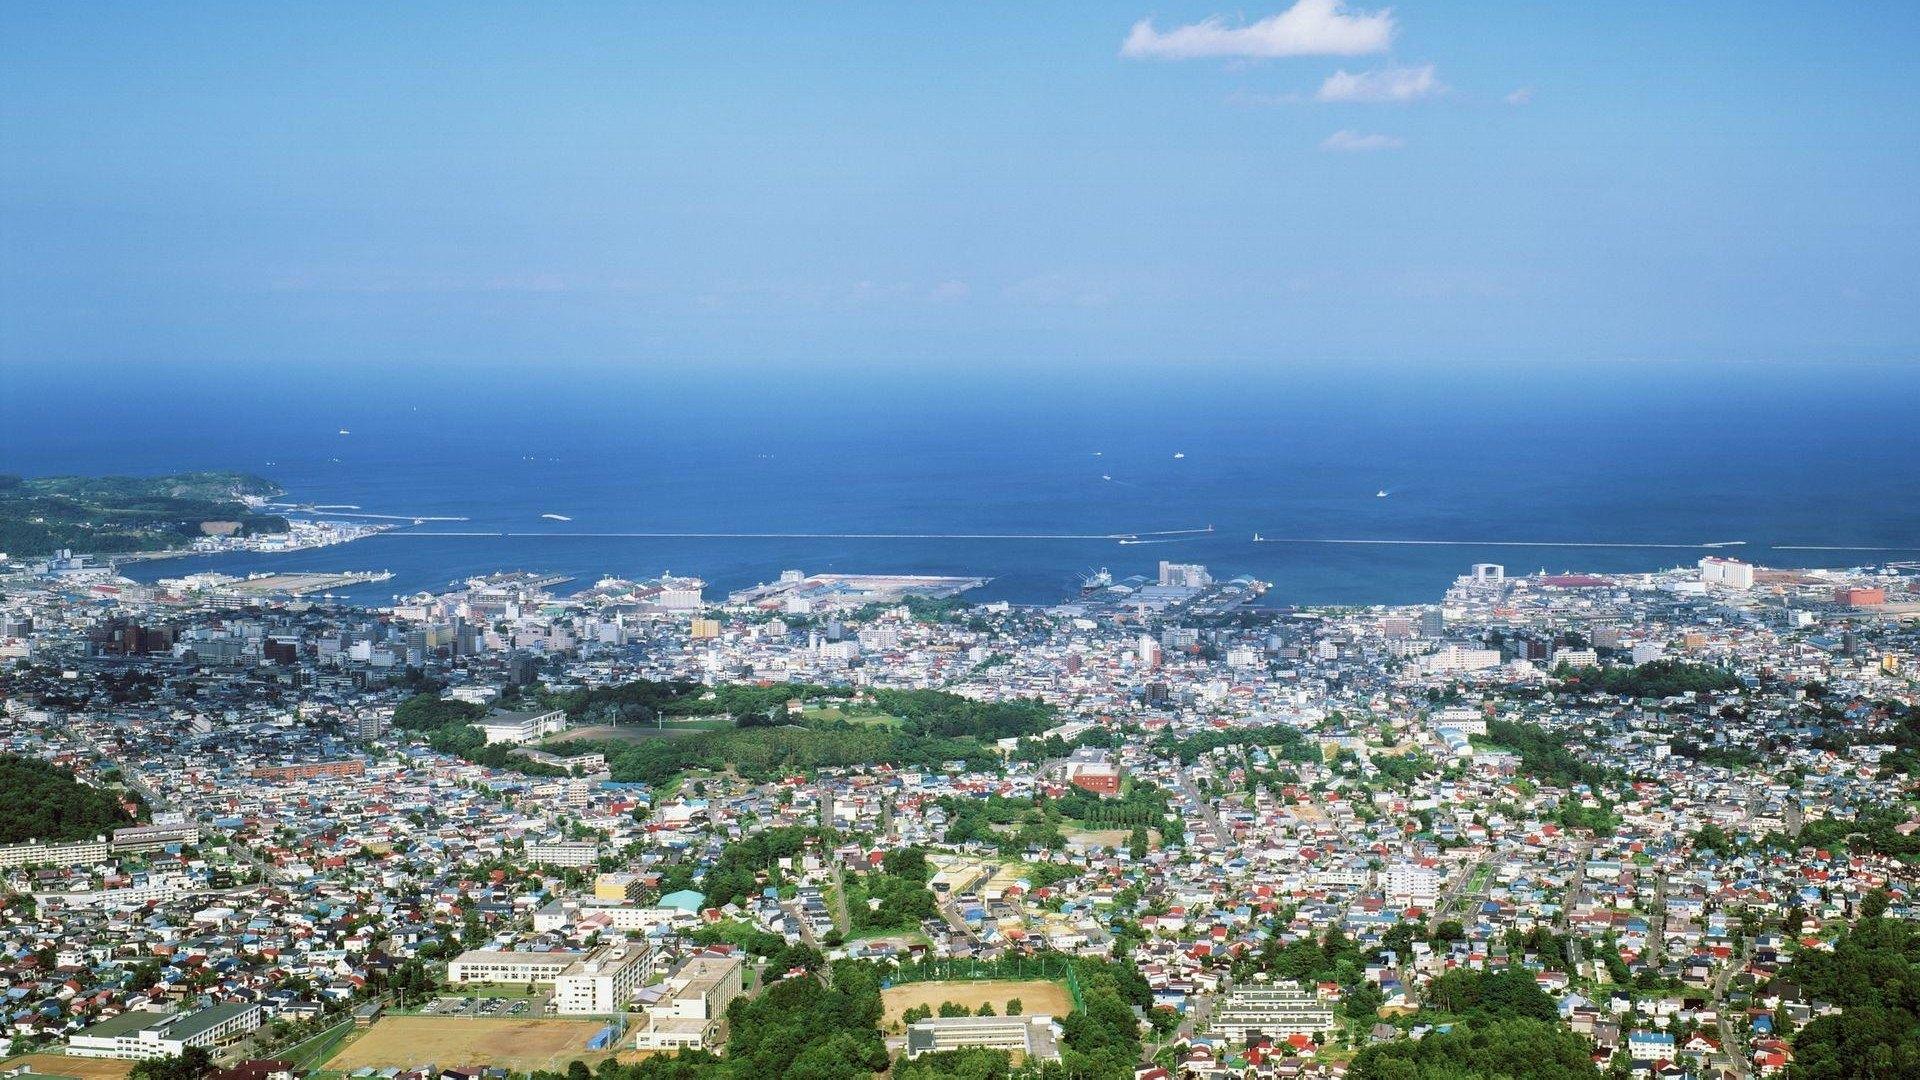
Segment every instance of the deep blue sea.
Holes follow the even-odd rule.
[[[1152,370],[1034,365],[672,369],[535,365],[459,369],[272,364],[249,370],[171,365],[6,372],[0,400],[0,471],[28,474],[245,470],[274,479],[301,502],[355,504],[372,513],[467,517],[343,546],[291,555],[198,557],[136,565],[144,580],[196,570],[392,570],[394,579],[352,594],[369,602],[494,570],[527,569],[594,577],[697,574],[722,591],[771,578],[784,569],[979,574],[995,580],[975,596],[1047,603],[1069,596],[1086,570],[1149,574],[1163,557],[1272,581],[1274,603],[1430,602],[1473,561],[1501,561],[1515,574],[1540,568],[1625,571],[1693,563],[1706,548],[1514,547],[1516,542],[1702,545],[1743,540],[1742,556],[1773,566],[1855,565],[1920,555],[1920,365],[1638,363],[1172,366]],[[1077,534],[1091,539],[642,538],[592,535],[618,532]],[[1103,535],[1203,528],[1216,531],[1152,544],[1121,544]],[[1459,545],[1253,543],[1254,533],[1280,540],[1463,541]],[[1910,550],[1793,551],[1798,544]]]

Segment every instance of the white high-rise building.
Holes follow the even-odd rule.
[[[1707,556],[1699,561],[1702,582],[1708,585],[1717,585],[1740,590],[1751,589],[1754,583],[1754,567],[1738,560],[1714,556]]]
[[[1388,899],[1394,903],[1412,906],[1431,907],[1438,898],[1441,878],[1435,870],[1409,862],[1401,862],[1389,867],[1383,878],[1383,888]]]
[[[1208,571],[1204,566],[1196,564],[1183,564],[1164,560],[1159,563],[1158,585],[1187,588],[1204,588],[1211,584],[1212,580]]]

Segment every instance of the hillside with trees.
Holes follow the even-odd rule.
[[[90,839],[135,822],[136,816],[125,811],[120,794],[83,784],[69,771],[36,759],[0,754],[0,843],[12,844],[35,840],[46,842]]]
[[[1860,919],[1835,942],[1832,952],[1805,950],[1778,975],[1781,980],[1799,984],[1810,999],[1840,1006],[1840,1015],[1816,1018],[1793,1037],[1794,1058],[1789,1075],[1794,1080],[1847,1080],[1865,1078],[1920,1076],[1920,930],[1908,922],[1885,917],[1889,895],[1880,889],[1863,900]]]
[[[44,556],[63,548],[93,554],[168,550],[185,546],[202,533],[202,522],[232,522],[241,534],[286,532],[288,524],[284,517],[257,513],[245,500],[278,496],[283,490],[260,477],[237,473],[207,472],[155,477],[23,477],[0,474],[0,550],[15,556]]]

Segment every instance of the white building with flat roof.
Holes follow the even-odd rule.
[[[1751,589],[1754,583],[1754,566],[1737,560],[1716,556],[1706,556],[1699,561],[1700,579],[1705,585],[1716,585],[1739,590]]]
[[[264,1006],[256,1002],[220,1004],[189,1013],[127,1012],[92,1025],[68,1037],[67,1054],[80,1057],[144,1060],[179,1056],[191,1047],[212,1048],[230,1043],[260,1027],[265,1014]]]
[[[742,991],[743,964],[740,956],[701,954],[690,959],[667,980],[665,996],[648,1010],[648,1022],[634,1033],[633,1047],[643,1050],[672,1050],[682,1048],[712,1049],[719,1045],[720,1020],[724,1017],[728,1006]]]
[[[525,858],[532,863],[576,868],[592,866],[598,862],[601,850],[597,843],[564,841],[560,842],[528,842],[525,846]]]
[[[619,940],[595,950],[564,970],[555,980],[553,1002],[557,1012],[569,1015],[607,1015],[624,1011],[638,988],[646,983],[654,971],[654,952],[650,943]]]
[[[448,964],[447,981],[451,984],[550,984],[585,954],[576,951],[535,952],[488,950],[470,950],[459,955]]]
[[[604,1015],[623,1011],[635,992],[653,975],[655,954],[651,944],[620,939],[586,952],[573,950],[546,952],[471,950],[449,962],[447,980],[451,984],[495,984],[552,985],[555,1011],[569,1015]]]
[[[913,1060],[924,1054],[975,1048],[997,1049],[1022,1054],[1028,1060],[1060,1060],[1059,1044],[1064,1030],[1047,1014],[1005,1016],[932,1017],[918,1021],[908,1026],[906,1056]]]
[[[1272,986],[1238,986],[1219,1005],[1207,1027],[1211,1033],[1239,1043],[1255,1033],[1275,1038],[1295,1034],[1315,1034],[1332,1030],[1336,1027],[1333,1008],[1313,993],[1293,983],[1279,983]]]
[[[92,865],[107,861],[112,851],[105,838],[95,840],[66,842],[42,842],[36,841],[0,846],[0,869],[29,865],[61,867]]]
[[[566,730],[567,723],[565,710],[521,712],[494,711],[473,725],[480,729],[489,745],[500,743],[520,744],[537,740]]]
[[[1389,867],[1383,876],[1383,890],[1390,901],[1398,904],[1425,907],[1432,907],[1439,896],[1441,877],[1434,869],[1409,862],[1399,862]]]

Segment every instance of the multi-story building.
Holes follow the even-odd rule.
[[[346,777],[363,775],[365,771],[365,762],[359,759],[345,759],[334,761],[311,762],[286,765],[257,767],[250,773],[253,779],[267,779],[287,781],[323,777]]]
[[[31,842],[0,846],[0,869],[29,865],[39,865],[59,867],[91,865],[106,861],[111,853],[110,845],[103,837],[95,840],[51,843]]]
[[[645,1050],[669,1050],[681,1048],[712,1048],[718,1045],[720,1024],[728,1005],[742,991],[742,962],[740,956],[702,954],[689,959],[669,980],[667,995],[648,1011],[648,1023],[635,1032],[633,1047]]]
[[[562,1014],[597,1015],[621,1012],[638,988],[653,975],[655,953],[650,944],[620,939],[587,952],[573,951],[538,952],[474,950],[462,954],[449,964],[447,978],[450,984],[514,984],[554,986],[554,1009]]]
[[[554,1005],[557,1013],[574,1015],[606,1015],[624,1011],[635,991],[651,977],[654,969],[654,951],[649,943],[620,940],[595,950],[564,970],[555,980]]]
[[[1707,585],[1717,585],[1740,590],[1752,589],[1754,581],[1754,566],[1737,560],[1716,556],[1706,556],[1699,561],[1700,580]]]
[[[1236,988],[1219,1004],[1208,1026],[1212,1033],[1234,1041],[1242,1041],[1254,1034],[1276,1037],[1298,1034],[1313,1034],[1333,1030],[1336,1025],[1332,1007],[1314,994],[1292,983],[1281,983],[1270,986],[1249,986]]]
[[[533,863],[567,867],[585,867],[594,865],[599,860],[600,848],[598,844],[590,842],[528,842],[525,847],[526,860]]]
[[[231,1042],[261,1026],[265,1008],[259,1003],[234,1003],[217,1005],[190,1013],[129,1012],[104,1020],[70,1036],[66,1052],[74,1056],[134,1060],[165,1058],[183,1054],[188,1047],[212,1048]]]
[[[551,984],[585,954],[577,951],[535,952],[488,950],[470,950],[455,958],[448,966],[447,981],[451,984],[479,983],[518,984]]]
[[[142,826],[133,826],[116,829],[110,841],[110,849],[116,853],[130,853],[160,850],[174,844],[189,845],[199,843],[202,831],[197,823],[181,821],[176,823],[158,823]]]
[[[1423,659],[1423,666],[1429,673],[1444,673],[1482,670],[1498,667],[1501,662],[1501,654],[1496,650],[1467,648],[1449,643]]]
[[[1408,862],[1400,862],[1389,867],[1383,877],[1383,888],[1389,900],[1401,904],[1424,907],[1431,907],[1438,898],[1441,877],[1434,869]]]
[[[565,710],[515,712],[502,710],[491,713],[476,723],[485,737],[487,744],[504,743],[518,744],[534,741],[565,730],[567,722]]]
[[[1028,1016],[976,1016],[927,1018],[909,1025],[907,1032],[907,1057],[912,1060],[924,1054],[980,1047],[1022,1053],[1027,1060],[1060,1060],[1059,1042],[1064,1031],[1050,1016],[1037,1014]]]

